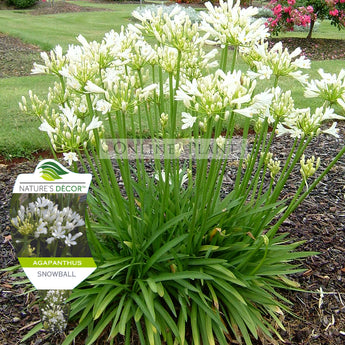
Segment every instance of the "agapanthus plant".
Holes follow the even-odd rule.
[[[35,65],[34,71],[57,75],[57,81],[44,101],[31,94],[31,108],[24,98],[21,107],[29,113],[35,113],[42,122],[40,129],[46,132],[54,150],[65,152],[65,159],[71,163],[78,157],[80,168],[93,173],[94,179],[88,199],[89,211],[86,221],[88,237],[98,268],[71,296],[71,318],[79,321],[79,325],[67,336],[63,344],[71,344],[77,334],[88,328],[87,344],[93,344],[101,335],[111,342],[122,335],[126,344],[130,344],[133,334],[144,344],[227,344],[233,342],[251,344],[252,338],[279,336],[278,328],[285,329],[279,316],[288,310],[288,302],[277,288],[297,288],[286,275],[304,270],[292,261],[311,254],[293,251],[300,243],[293,243],[287,234],[278,233],[281,224],[316,186],[344,152],[344,147],[326,168],[318,158],[304,153],[315,137],[327,134],[337,135],[335,119],[339,119],[330,102],[315,109],[296,107],[291,91],[279,84],[282,79],[295,78],[310,89],[314,85],[300,69],[310,68],[310,61],[302,57],[299,48],[290,53],[279,44],[269,50],[266,41],[268,32],[261,19],[255,19],[256,10],[252,8],[242,9],[230,0],[216,8],[208,2],[201,22],[193,24],[184,11],[177,7],[169,13],[147,11],[134,14],[139,23],[106,34],[101,42],[88,42],[81,36],[77,37],[81,45],[71,46],[64,55],[58,47],[50,54],[43,54],[44,65]],[[293,196],[282,198],[291,173],[300,172],[300,181]],[[141,150],[127,152],[134,147],[144,147],[144,139],[152,140],[151,158],[141,159]],[[281,136],[285,137],[287,152],[275,152],[274,144]],[[237,51],[249,67],[236,70]],[[254,135],[248,135],[250,127],[254,129]],[[243,124],[239,135],[238,126],[239,121]]]

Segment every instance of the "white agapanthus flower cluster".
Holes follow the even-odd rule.
[[[304,55],[300,56],[301,52],[302,52],[300,48],[296,48],[293,52],[289,53],[288,49],[283,49],[282,42],[278,42],[269,50],[267,42],[262,44],[257,44],[249,49],[241,49],[241,54],[252,69],[247,73],[251,78],[266,79],[270,79],[272,75],[277,79],[280,77],[291,77],[297,80],[303,84],[307,83],[308,75],[302,73],[301,69],[310,69],[310,60],[305,58]]]
[[[73,233],[74,230],[79,227],[84,225],[85,223],[80,215],[69,207],[65,207],[61,210],[59,210],[59,206],[50,200],[44,197],[38,197],[35,202],[30,202],[25,208],[22,204],[17,212],[17,216],[11,219],[11,223],[23,237],[33,239],[39,239],[46,242],[48,244],[55,242],[59,242],[69,247],[77,245],[77,239],[83,235],[82,232]]]
[[[32,74],[50,73],[54,74],[59,75],[60,71],[62,67],[65,63],[66,58],[63,54],[62,48],[59,44],[50,52],[50,56],[45,52],[41,52],[41,56],[44,61],[44,65],[40,64],[34,63],[34,67],[32,70]]]
[[[333,104],[337,103],[345,109],[345,69],[341,70],[338,75],[330,73],[325,73],[323,69],[319,69],[318,72],[321,78],[320,80],[312,80],[307,84],[305,89],[304,96],[308,98],[313,98],[318,97],[332,105]]]
[[[239,109],[243,103],[246,103],[250,101],[252,93],[255,87],[255,82],[253,83],[239,71],[225,73],[221,70],[217,70],[216,73],[190,81],[186,81],[177,91],[175,99],[183,101],[186,108],[199,114],[202,116],[213,117],[217,120],[225,111],[227,107],[234,109]]]
[[[184,10],[180,6],[176,6],[170,13],[163,12],[163,8],[158,8],[157,12],[153,12],[149,10],[140,13],[136,10],[131,14],[142,23],[136,25],[138,29],[155,38],[160,44],[176,48],[180,51],[188,51],[192,48],[191,43],[195,42],[195,40],[200,38],[199,28],[197,23],[192,24],[191,20]]]
[[[98,116],[93,116],[88,124],[77,116],[74,108],[66,107],[60,107],[60,112],[55,112],[53,109],[51,116],[44,118],[39,128],[42,131],[47,133],[49,137],[54,150],[58,152],[74,151],[85,147],[88,142],[94,138],[93,130],[104,127]]]
[[[219,6],[215,7],[209,2],[205,3],[208,12],[201,12],[201,16],[203,20],[201,27],[204,31],[210,34],[210,39],[212,39],[215,44],[219,44],[223,47],[227,46],[244,47],[250,47],[263,40],[269,36],[268,30],[264,24],[263,19],[255,19],[254,16],[258,13],[258,9],[253,7],[243,8],[240,7],[240,1],[237,1],[234,5],[233,0],[229,0],[226,2],[219,0]]]
[[[309,108],[301,109],[295,109],[292,113],[287,115],[282,122],[278,124],[277,129],[277,135],[280,136],[285,134],[289,134],[292,138],[302,138],[310,136],[316,136],[322,133],[332,135],[337,138],[339,137],[338,133],[338,129],[336,128],[337,122],[332,122],[332,125],[326,129],[322,129],[322,124],[326,121],[332,121],[336,119],[343,119],[343,117],[338,115],[334,113],[334,109],[327,107],[318,107],[313,114]]]
[[[63,332],[67,325],[68,316],[67,313],[68,307],[65,303],[66,297],[65,291],[61,290],[48,290],[41,304],[41,315],[42,321],[44,328],[48,329],[55,332]]]

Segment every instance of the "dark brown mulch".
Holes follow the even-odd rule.
[[[30,72],[33,66],[33,61],[40,61],[40,53],[41,49],[39,47],[29,44],[24,43],[24,42],[17,38],[13,37],[0,33],[0,78],[11,77],[23,76],[30,75]]]
[[[286,314],[283,321],[286,331],[281,333],[286,345],[336,345],[345,344],[345,178],[345,157],[338,163],[320,185],[283,225],[281,231],[288,231],[293,239],[305,241],[299,250],[316,251],[321,254],[303,260],[304,273],[291,277],[298,282],[304,290],[312,292],[282,292],[293,304],[292,308],[297,318]],[[37,295],[32,292],[25,296],[23,286],[15,284],[15,279],[3,271],[0,275],[0,345],[17,345],[22,337],[30,330],[39,319],[38,309],[34,303]],[[0,268],[5,268],[17,263],[15,255],[10,239],[9,215],[8,210],[14,181],[18,174],[33,171],[38,161],[38,156],[32,160],[15,160],[11,162],[0,161]],[[29,75],[33,61],[39,61],[39,48],[26,44],[18,39],[0,34],[0,77]],[[344,59],[345,40],[334,40],[314,39],[309,41],[304,39],[288,38],[283,40],[283,45],[292,51],[299,45],[307,57],[315,60],[332,59]],[[323,137],[314,143],[313,148],[324,163],[334,156],[344,142],[345,136],[344,126],[342,126],[341,137],[338,141],[328,137]],[[52,10],[46,2],[32,9],[33,14],[49,14],[62,12],[81,11],[86,9],[66,2],[62,2]],[[46,345],[61,344],[62,337],[41,332],[24,343],[24,345]],[[276,152],[286,153],[288,143],[282,138],[276,145]],[[300,178],[297,172],[289,182],[288,189],[292,194],[295,189],[295,181]],[[82,340],[77,340],[76,345],[84,344]],[[324,293],[323,298],[320,297],[320,287]],[[69,325],[68,331],[73,329],[74,325]],[[263,340],[262,345],[270,344]]]
[[[299,38],[281,38],[283,39],[271,38],[270,40],[273,44],[279,41],[283,42],[283,47],[287,47],[291,52],[295,49],[299,47],[302,49],[302,54],[308,58],[314,60],[331,60],[338,59],[342,60],[345,59],[345,33],[344,36],[344,40],[334,39],[312,38],[313,39]]]
[[[39,15],[56,14],[61,13],[80,12],[103,11],[112,11],[109,9],[83,6],[79,6],[75,4],[70,3],[67,1],[55,1],[52,5],[50,2],[44,1],[46,2],[40,1],[32,8],[33,9],[29,12],[33,15]]]
[[[40,0],[33,6],[27,9],[22,9],[16,8],[12,5],[9,6],[5,1],[0,1],[0,10],[10,10],[25,11],[29,11],[30,14],[35,15],[43,15],[63,13],[78,12],[102,11],[110,11],[110,9],[83,6],[79,6],[71,3],[66,0],[64,1],[58,0],[60,1],[52,1],[46,0],[44,1]]]

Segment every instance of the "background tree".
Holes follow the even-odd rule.
[[[339,30],[345,27],[345,0],[272,0],[269,5],[273,12],[274,17],[268,19],[267,24],[272,32],[273,35],[277,35],[281,31],[293,31],[295,25],[300,26],[305,26],[309,25],[309,30],[307,38],[311,38],[316,19],[324,20],[329,19],[332,25],[336,26]]]

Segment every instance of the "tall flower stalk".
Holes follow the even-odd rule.
[[[64,345],[70,344],[78,333],[87,328],[91,331],[85,343],[92,344],[105,332],[110,340],[122,335],[128,345],[134,331],[142,344],[210,344],[244,340],[248,344],[260,335],[280,337],[276,325],[283,328],[278,315],[287,311],[286,300],[276,288],[288,288],[295,285],[285,276],[301,270],[291,261],[311,254],[293,251],[300,243],[291,244],[285,235],[277,234],[280,225],[305,198],[330,168],[321,169],[319,159],[305,153],[314,138],[324,135],[338,135],[335,121],[343,118],[331,108],[336,102],[341,106],[345,101],[340,91],[334,100],[322,101],[316,110],[296,108],[290,90],[284,90],[280,83],[283,78],[296,78],[306,88],[306,97],[324,95],[322,83],[310,81],[301,69],[310,68],[310,61],[301,56],[298,49],[291,53],[278,44],[269,50],[266,41],[268,32],[261,20],[255,20],[256,9],[242,9],[230,0],[216,8],[208,2],[201,22],[193,24],[182,8],[177,7],[171,12],[145,10],[133,13],[139,23],[106,34],[101,42],[88,42],[81,36],[77,37],[80,45],[70,46],[65,55],[57,48],[50,55],[44,54],[44,65],[35,65],[34,71],[57,75],[58,80],[44,101],[30,93],[31,106],[25,97],[20,105],[23,110],[36,115],[42,122],[40,129],[46,132],[53,148],[63,153],[72,164],[77,158],[82,169],[93,172],[94,180],[88,199],[90,211],[85,221],[90,245],[99,267],[71,296],[71,317],[80,320],[80,325],[67,336]],[[289,178],[296,169],[302,174],[294,196],[282,199]],[[274,145],[281,135],[285,138],[290,151],[284,156],[275,152]],[[238,53],[248,65],[248,69],[236,70]],[[329,87],[341,88],[342,73],[335,83],[328,83]],[[260,84],[266,79],[271,80],[271,88],[265,89]],[[341,149],[330,165],[335,165],[345,149]],[[239,118],[243,124],[240,135],[238,129]]]

